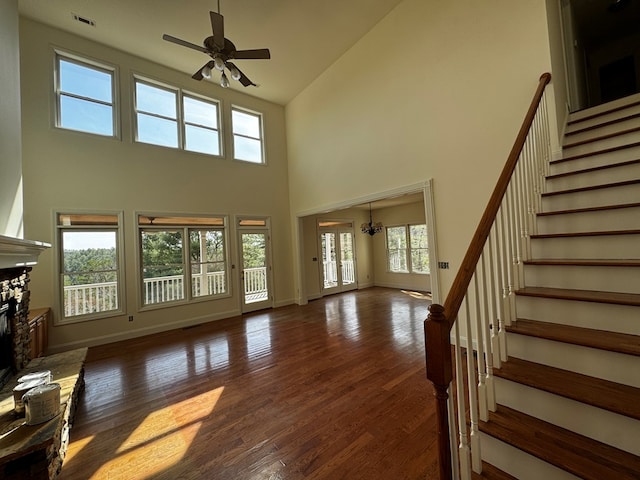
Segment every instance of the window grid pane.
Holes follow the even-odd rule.
[[[262,119],[261,115],[247,112],[236,109],[232,109],[232,128],[234,144],[234,159],[248,161],[255,163],[263,163],[262,129],[261,125]]]
[[[161,230],[141,229],[142,261],[143,291],[143,304],[146,305],[180,300],[184,298],[185,288],[183,257],[183,230]]]
[[[63,318],[68,318],[105,312],[118,311],[120,302],[119,294],[118,250],[117,228],[95,228],[89,230],[60,228],[61,259],[60,272],[62,287],[62,312]]]
[[[430,273],[427,229],[426,224],[420,224],[418,225],[411,225],[409,229],[411,252],[411,271],[415,273],[422,273],[426,274]]]
[[[56,93],[57,101],[56,126],[62,128],[107,136],[115,136],[114,120],[115,116],[115,107],[113,102],[114,84],[113,85],[114,75],[111,70],[67,59],[57,54],[56,59],[58,86]]]
[[[189,230],[190,242],[191,275],[192,283],[192,297],[210,296],[219,295],[227,293],[227,286],[226,259],[224,239],[224,232],[221,230]]]
[[[387,227],[386,231],[387,237],[387,246],[388,268],[390,272],[407,272],[407,235],[405,226],[398,226],[394,227]]]

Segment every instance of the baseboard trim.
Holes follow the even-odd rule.
[[[181,328],[190,327],[213,321],[221,320],[241,315],[240,309],[235,309],[230,311],[218,313],[214,315],[208,315],[200,316],[155,326],[145,327],[133,330],[95,337],[72,342],[59,344],[49,347],[47,353],[52,354],[58,353],[82,347],[92,347],[131,339]]]

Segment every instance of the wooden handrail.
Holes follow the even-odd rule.
[[[484,247],[510,181],[532,124],[546,86],[551,81],[551,73],[544,73],[540,78],[538,86],[508,158],[473,237],[470,245],[463,260],[444,304],[445,315],[451,329],[463,300]]]
[[[551,81],[551,73],[543,73],[540,78],[538,86],[501,174],[486,207],[443,306],[436,304],[430,305],[428,317],[424,324],[427,371],[427,378],[433,383],[436,400],[438,430],[439,468],[439,480],[448,480],[452,478],[450,442],[448,423],[448,388],[453,378],[453,364],[451,356],[450,333],[453,326],[496,217],[532,125],[546,86]]]

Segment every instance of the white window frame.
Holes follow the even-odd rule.
[[[60,325],[76,323],[119,316],[125,313],[126,300],[125,295],[126,291],[124,261],[123,211],[115,211],[59,210],[54,212],[55,244],[54,252],[56,257],[56,280],[55,284],[57,293],[56,308],[58,313],[55,317],[54,325]],[[70,316],[65,316],[64,285],[64,247],[62,239],[63,233],[70,231],[85,232],[108,231],[116,231],[116,264],[117,285],[116,289],[118,302],[117,308],[110,310]],[[109,224],[75,225],[60,223],[60,218],[67,215],[106,216],[114,216],[118,220],[116,225]]]
[[[428,225],[421,223],[412,223],[410,224],[390,225],[385,227],[386,257],[387,271],[390,273],[402,273],[422,275],[430,275],[430,268],[428,272],[415,271],[413,264],[413,259],[412,252],[410,231],[412,226],[424,225],[427,229],[427,239],[428,237]],[[405,261],[407,266],[407,270],[393,270],[391,267],[388,230],[392,228],[403,228],[404,232],[406,248],[405,249]],[[427,245],[427,256],[429,248]]]
[[[177,149],[192,153],[217,157],[223,157],[223,131],[221,119],[221,103],[219,100],[201,95],[136,74],[133,77],[132,93],[133,97],[134,136],[134,142],[166,148]],[[142,141],[139,138],[138,114],[146,115],[157,118],[174,122],[176,123],[177,147]],[[138,82],[149,87],[159,89],[175,94],[176,118],[174,118],[138,109],[137,94],[136,95]],[[186,126],[193,126],[211,131],[216,131],[218,139],[218,154],[186,149]],[[215,106],[216,110],[216,121],[217,129],[203,125],[186,121],[184,111],[184,98],[189,98]]]
[[[264,117],[262,113],[235,105],[231,105],[231,127],[233,151],[233,160],[250,163],[256,165],[265,165],[266,163],[264,129]],[[257,117],[259,122],[259,137],[254,137],[238,133],[236,133],[233,120],[233,113],[236,112]],[[260,145],[260,162],[239,158],[238,157],[236,152],[235,141],[236,137],[244,138],[259,141]]]
[[[229,220],[227,215],[201,214],[184,214],[136,212],[136,217],[138,253],[137,258],[139,277],[138,285],[139,289],[138,299],[139,303],[139,310],[143,311],[196,302],[209,301],[231,297],[232,293],[231,282],[231,268],[229,241]],[[142,237],[143,231],[182,231],[182,250],[181,267],[183,272],[183,297],[178,299],[149,303],[145,303],[144,267]],[[217,230],[222,231],[224,244],[225,281],[226,291],[222,293],[194,297],[192,284],[193,280],[192,265],[190,254],[190,232],[195,230]],[[188,219],[203,218],[222,219],[222,225],[198,225]],[[184,219],[184,222],[174,221],[170,224],[161,222],[163,218]],[[142,223],[140,218],[147,218],[156,219],[153,224]]]
[[[118,79],[118,70],[116,66],[94,60],[55,48],[53,49],[54,59],[54,116],[53,123],[55,127],[64,130],[99,136],[109,138],[120,138],[119,125],[120,112],[118,98],[119,98]],[[85,97],[61,90],[60,65],[60,60],[75,64],[90,69],[96,70],[111,76],[111,95],[112,99],[111,103],[89,97]],[[61,96],[66,96],[91,103],[107,106],[111,107],[112,119],[112,134],[110,135],[66,127],[62,125],[62,113]]]

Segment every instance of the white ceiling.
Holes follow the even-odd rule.
[[[220,13],[225,17],[225,36],[234,43],[237,49],[270,48],[271,60],[237,60],[236,64],[258,87],[243,87],[237,82],[231,81],[233,88],[279,104],[285,105],[307,86],[403,0],[220,0]],[[191,75],[210,59],[205,54],[162,40],[162,35],[166,33],[198,45],[212,33],[208,11],[218,11],[218,0],[18,0],[20,14],[33,19],[170,67]],[[95,27],[73,20],[73,14],[94,21]],[[211,81],[220,81],[215,73]]]

